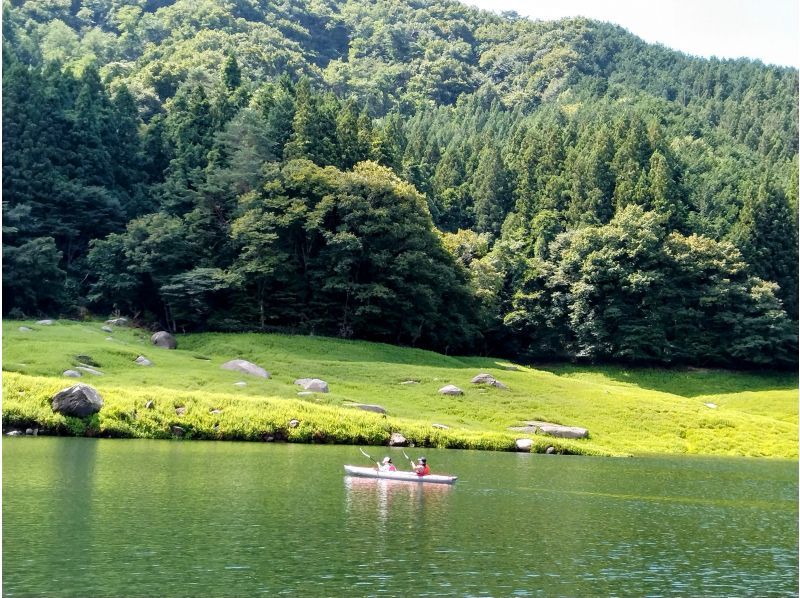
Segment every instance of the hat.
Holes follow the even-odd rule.
[[[421,457],[417,460],[422,463],[426,463],[427,462],[425,457]]]
[[[391,458],[387,456],[383,458],[383,463],[391,463]]]

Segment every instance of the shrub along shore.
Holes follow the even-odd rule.
[[[176,351],[153,347],[148,330],[89,322],[55,321],[51,324],[7,320],[3,322],[3,430],[32,428],[42,433],[85,436],[270,441],[386,445],[393,433],[399,433],[416,446],[515,451],[518,438],[530,438],[532,451],[590,455],[671,454],[733,455],[796,458],[798,446],[797,376],[793,374],[691,369],[673,370],[596,366],[553,365],[528,367],[493,358],[444,356],[433,352],[374,343],[318,337],[247,333],[210,333],[178,335]],[[105,402],[100,412],[83,420],[52,412],[50,400],[57,391],[79,382],[96,387]],[[589,439],[567,439],[510,430],[535,420],[589,429]],[[246,359],[271,372],[267,379],[220,368],[231,359]],[[297,394],[304,390],[293,382],[301,377],[326,380],[331,392]],[[490,374],[508,388],[471,384],[471,379],[481,372]],[[453,397],[439,394],[439,389],[452,383],[464,392]],[[80,379],[64,377],[63,371],[88,366],[94,373],[82,369]],[[355,404],[380,405],[386,414],[360,410]],[[152,365],[135,363],[143,355]]]

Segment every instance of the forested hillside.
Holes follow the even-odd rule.
[[[452,352],[490,352],[531,359],[621,360],[634,363],[792,366],[797,363],[798,267],[798,71],[744,60],[699,59],[645,43],[618,27],[583,19],[541,22],[477,11],[455,2],[426,0],[137,0],[16,0],[3,5],[3,315],[81,315],[116,311],[176,330],[277,330],[386,341]]]

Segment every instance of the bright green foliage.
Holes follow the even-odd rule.
[[[797,348],[797,334],[774,296],[775,287],[748,274],[738,251],[731,245],[696,236],[684,237],[678,233],[666,234],[665,216],[633,206],[622,211],[606,226],[585,228],[562,236],[551,246],[549,258],[534,260],[521,289],[514,297],[514,309],[505,320],[529,338],[528,352],[539,356],[565,348],[571,355],[590,360],[620,359],[645,363],[689,363],[703,360],[718,364],[741,363],[791,363]]]
[[[266,334],[179,334],[177,351],[155,349],[149,342],[150,331],[134,328],[115,328],[111,335],[99,329],[103,322],[69,322],[61,319],[51,326],[37,326],[33,321],[6,321],[3,330],[3,426],[45,427],[67,433],[162,438],[172,438],[171,425],[184,427],[185,437],[259,441],[268,436],[293,442],[330,442],[386,445],[392,432],[399,432],[416,445],[513,451],[514,438],[531,437],[535,451],[543,452],[549,444],[561,451],[583,454],[637,454],[652,453],[739,455],[797,458],[798,440],[797,374],[793,373],[736,372],[693,368],[672,370],[567,365],[505,369],[510,363],[490,357],[457,357],[376,343],[319,337]],[[85,421],[66,418],[51,411],[50,396],[68,384],[60,372],[77,364],[78,355],[89,355],[105,375],[82,380],[97,388],[106,403],[98,415]],[[529,419],[587,427],[589,439],[571,440],[509,431]],[[269,369],[272,378],[263,379],[221,369],[219,365],[238,356]],[[329,383],[330,392],[299,398],[294,379],[314,376]],[[469,383],[478,372],[489,373],[508,386],[507,390]],[[386,417],[347,406],[353,402],[379,404],[389,412]],[[463,388],[464,396],[443,396],[436,391],[449,382]],[[133,362],[141,354],[154,363],[146,368]],[[288,426],[292,418],[300,421],[296,429]],[[242,379],[248,383],[243,388],[232,385]],[[30,333],[17,330],[22,325],[34,329]],[[434,429],[433,423],[447,425],[448,429]],[[418,384],[399,384],[413,379]],[[177,415],[179,405],[187,412]]]

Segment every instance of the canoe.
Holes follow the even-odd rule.
[[[451,476],[431,474],[419,477],[416,473],[407,471],[379,471],[371,467],[362,467],[349,465],[345,465],[344,467],[347,475],[359,477],[363,477],[424,483],[454,484],[457,480],[457,476]]]

